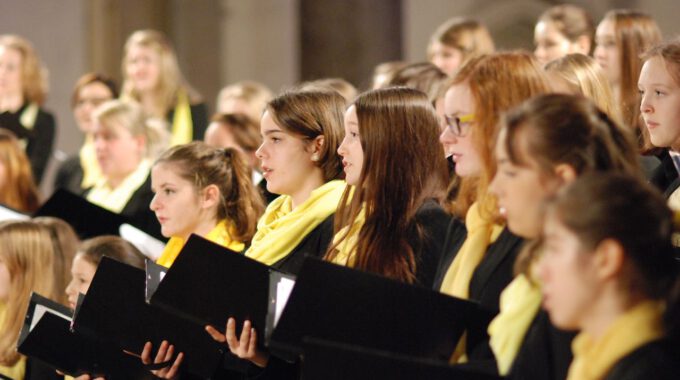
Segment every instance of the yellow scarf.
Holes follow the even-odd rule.
[[[170,146],[172,146],[189,143],[193,140],[193,123],[191,113],[189,98],[185,90],[179,90],[177,96],[177,103],[174,110],[174,116],[173,116],[170,142]]]
[[[96,154],[94,146],[94,139],[92,134],[88,133],[85,137],[85,141],[79,152],[80,165],[83,171],[83,178],[81,184],[81,188],[86,189],[93,186],[103,178],[103,174],[96,158]]]
[[[640,347],[663,336],[663,330],[661,321],[663,310],[662,302],[650,301],[645,301],[632,308],[621,316],[611,325],[600,339],[595,340],[586,333],[582,332],[574,339],[572,346],[574,358],[570,367],[567,380],[594,380],[603,379],[617,362]]]
[[[337,248],[338,252],[331,262],[337,264],[352,267],[354,264],[354,260],[358,243],[359,233],[365,222],[365,209],[362,207],[352,224],[344,227],[334,235],[332,246],[340,242]]]
[[[26,365],[26,356],[21,355],[19,359],[15,364],[11,366],[7,366],[0,364],[0,374],[10,378],[18,380],[23,379],[25,375]],[[0,302],[0,326],[4,326],[4,322],[6,315],[6,309],[5,304]]]
[[[292,198],[286,195],[282,195],[270,203],[265,212],[258,222],[258,227],[250,248],[245,252],[246,256],[268,265],[274,264],[286,257],[312,231],[335,211],[346,186],[345,182],[340,180],[333,180],[314,190],[306,201],[292,209]]]
[[[227,220],[221,220],[205,237],[206,239],[220,245],[237,252],[241,252],[245,247],[244,243],[236,241],[231,238],[234,227],[232,222],[227,228]],[[156,262],[158,264],[169,268],[178,256],[186,241],[179,237],[171,237],[164,249],[161,255]]]
[[[488,326],[488,332],[490,336],[490,345],[496,359],[500,375],[507,375],[524,340],[526,334],[539,309],[542,297],[540,287],[531,281],[524,274],[520,274],[502,291],[500,298],[500,312]]]
[[[476,201],[470,208],[467,213],[465,223],[468,232],[465,240],[459,251],[455,257],[445,276],[440,289],[441,292],[456,297],[466,299],[469,297],[469,287],[474,271],[483,259],[489,245],[495,241],[502,231],[503,227],[494,223],[480,214],[480,204]]]
[[[19,116],[19,121],[22,126],[28,130],[33,130],[36,122],[39,109],[39,107],[36,103],[32,102],[28,104],[28,105]],[[27,147],[28,143],[27,139],[20,139],[19,143],[24,150]]]
[[[136,190],[140,188],[144,183],[149,175],[151,167],[151,162],[145,159],[141,161],[135,170],[130,174],[115,188],[111,188],[108,184],[107,180],[103,178],[91,189],[87,196],[88,201],[112,212],[119,213],[123,210]]]

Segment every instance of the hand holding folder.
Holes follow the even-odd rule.
[[[220,363],[224,350],[205,333],[203,328],[184,318],[149,305],[145,301],[145,271],[104,257],[98,267],[89,290],[75,316],[73,324],[74,331],[108,338],[114,341],[122,348],[139,356],[148,340],[157,348],[165,340],[172,342],[176,350],[185,354],[183,369],[201,377],[208,377],[212,375]]]
[[[18,343],[18,351],[27,356],[41,360],[63,373],[71,376],[88,375],[92,377],[99,376],[104,377],[108,380],[127,379],[156,379],[138,361],[126,355],[117,347],[103,340],[82,335],[70,331],[71,311],[63,306],[34,293],[31,298]]]

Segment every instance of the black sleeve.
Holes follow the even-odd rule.
[[[54,190],[55,189],[63,188],[77,194],[82,193],[83,189],[80,187],[83,179],[83,171],[80,162],[80,157],[76,154],[66,159],[59,167],[57,171],[53,185]]]
[[[198,103],[190,107],[193,129],[193,140],[203,140],[205,132],[207,129],[208,124],[208,120],[207,107],[205,103]]]
[[[442,251],[433,284],[433,289],[439,291],[443,282],[445,276],[454,259],[467,236],[467,231],[465,225],[459,218],[452,217],[448,225],[442,246]]]
[[[31,164],[35,181],[39,185],[52,153],[56,130],[56,124],[53,115],[42,110],[39,110],[33,129],[33,136],[29,140],[26,148],[26,152]]]
[[[418,284],[425,287],[432,288],[435,282],[439,264],[441,260],[448,228],[452,217],[447,213],[435,201],[427,201],[418,211],[415,216],[416,223],[419,227],[419,233],[411,233],[409,237],[409,243],[413,248],[417,258],[417,262],[416,275]]]

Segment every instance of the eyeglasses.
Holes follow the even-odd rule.
[[[468,128],[462,128],[469,126],[471,122],[473,122],[475,118],[475,114],[465,114],[467,115],[458,116],[454,117],[446,115],[444,116],[446,121],[448,131],[452,134],[457,137],[463,137],[467,134]]]

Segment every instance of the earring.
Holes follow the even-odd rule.
[[[318,154],[314,154],[311,156],[311,160],[316,162],[317,160],[318,162],[319,158]]]

